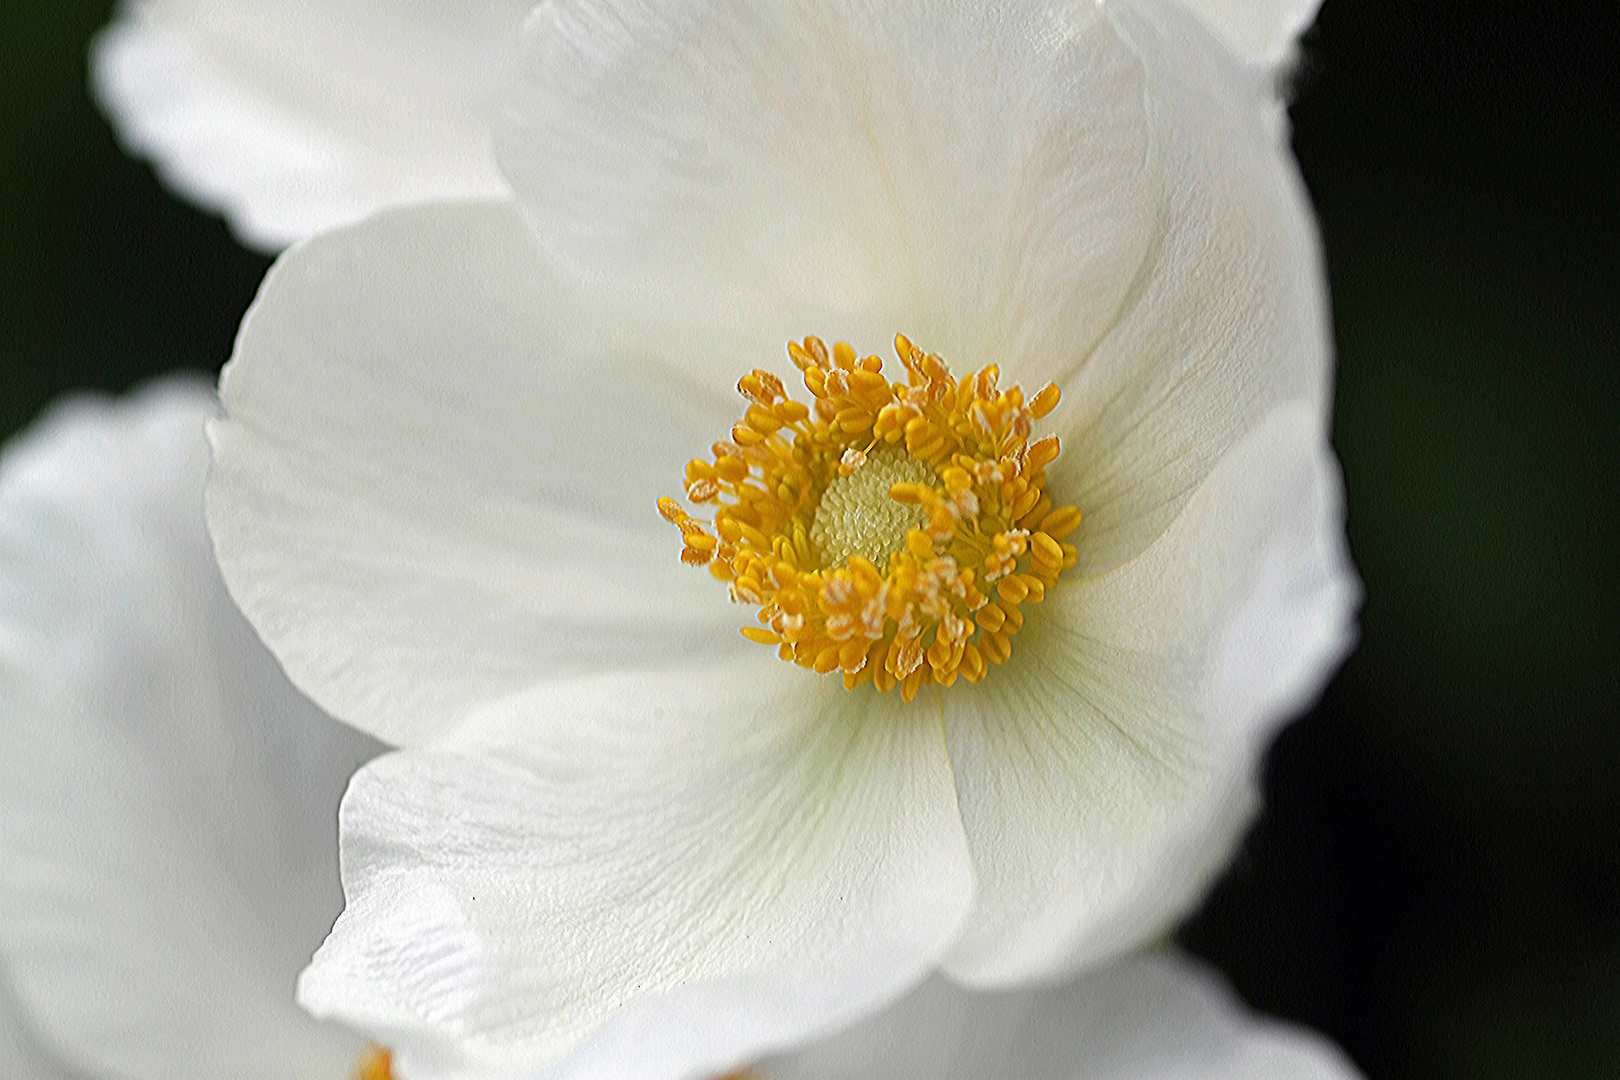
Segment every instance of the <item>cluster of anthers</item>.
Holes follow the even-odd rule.
[[[976,682],[1011,655],[1011,639],[1024,623],[1023,604],[1038,603],[1079,555],[1064,539],[1082,520],[1076,506],[1055,506],[1045,490],[1046,468],[1060,453],[1055,435],[1030,443],[1033,424],[1056,407],[1060,390],[1050,383],[1027,402],[1018,386],[1000,390],[994,364],[956,381],[942,360],[898,335],[894,344],[909,381],[887,382],[877,355],[858,360],[851,346],[839,342],[831,351],[815,336],[787,348],[814,399],[812,407],[791,399],[777,376],[759,369],[739,380],[738,391],[751,402],[728,440],[713,444],[713,462],[696,459],[686,467],[686,494],[691,504],[715,506],[712,523],[695,519],[672,498],[659,499],[659,510],[684,535],[683,559],[730,583],[732,600],[759,605],[758,626],[741,630],[749,639],[778,647],[780,657],[825,674],[840,670],[847,690],[872,682],[883,693],[897,686],[908,703],[926,683]]]

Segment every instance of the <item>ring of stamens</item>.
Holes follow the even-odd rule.
[[[814,401],[811,407],[789,398],[777,376],[759,369],[741,379],[737,389],[750,403],[728,440],[713,444],[713,462],[696,458],[686,467],[686,495],[691,504],[715,506],[712,523],[693,518],[674,498],[659,499],[660,513],[684,535],[682,559],[729,583],[733,601],[760,605],[757,625],[742,630],[749,639],[777,647],[780,656],[821,673],[841,672],[846,690],[870,683],[883,693],[898,687],[907,702],[927,683],[977,682],[1011,655],[1011,639],[1024,623],[1023,605],[1039,603],[1079,554],[1064,538],[1081,523],[1076,506],[1056,506],[1045,490],[1046,468],[1060,453],[1056,435],[1029,442],[1034,423],[1056,407],[1060,391],[1051,383],[1027,401],[1018,386],[1000,390],[994,364],[956,381],[942,359],[898,335],[894,344],[908,381],[889,383],[876,356],[861,358],[844,342],[829,350],[817,337],[787,347]]]

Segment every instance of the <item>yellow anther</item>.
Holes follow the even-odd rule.
[[[768,406],[779,396],[780,392],[773,393],[769,385],[760,378],[762,372],[756,371],[740,379],[737,385],[737,389],[740,394],[756,404]],[[776,379],[776,385],[780,387],[780,381]]]
[[[1023,515],[1017,519],[1020,527],[1028,529],[1035,529],[1042,523],[1052,508],[1050,496],[1043,491],[1033,506]]]
[[[1040,602],[1079,553],[1062,539],[1080,525],[1079,509],[1055,505],[1045,490],[1045,469],[1060,453],[1055,436],[1031,443],[1032,423],[1057,405],[1059,388],[1049,384],[1027,402],[1018,386],[1003,389],[994,363],[956,380],[943,360],[897,334],[894,347],[907,378],[889,383],[876,356],[861,359],[850,345],[808,337],[787,347],[812,397],[808,405],[790,399],[778,377],[760,368],[742,377],[737,388],[749,404],[729,437],[713,445],[713,461],[693,460],[685,470],[687,499],[714,509],[712,525],[694,518],[672,499],[659,499],[658,509],[684,536],[681,558],[728,582],[733,600],[758,605],[757,625],[741,629],[747,639],[775,647],[782,658],[824,675],[838,672],[847,690],[866,685],[912,700],[930,683],[976,682],[1011,655],[1011,637],[1024,625],[1024,605]]]
[[[1062,539],[1077,528],[1081,521],[1081,511],[1075,506],[1065,506],[1046,514],[1041,523],[1040,531],[1044,532],[1056,540]]]
[[[751,427],[745,422],[740,422],[732,427],[732,435],[734,440],[745,448],[757,447],[765,441],[766,435]]]
[[[998,604],[1006,616],[1006,621],[1003,626],[1002,632],[1009,635],[1017,630],[1022,628],[1024,620],[1024,615],[1020,604],[1001,599]]]
[[[1035,419],[1042,419],[1051,412],[1058,402],[1060,397],[1060,390],[1055,384],[1049,383],[1030,400],[1028,407],[1031,414]]]
[[[1052,461],[1056,459],[1060,452],[1060,444],[1057,436],[1050,436],[1030,445],[1026,458],[1025,468],[1032,471],[1043,468]]]
[[[926,532],[920,529],[914,528],[908,531],[906,538],[907,549],[915,559],[921,562],[932,559],[935,554],[935,545]]]
[[[1027,515],[1031,514],[1039,502],[1043,494],[1039,489],[1031,488],[1022,492],[1013,502],[1012,516],[1015,521],[1021,520]]]
[[[717,458],[714,467],[714,471],[718,479],[729,484],[735,484],[748,476],[750,470],[747,462],[741,456],[732,456],[728,454]]]
[[[990,661],[995,664],[1005,663],[1011,654],[1010,633],[1004,630],[988,633],[984,637],[984,645]]]
[[[856,406],[842,409],[837,412],[835,419],[839,427],[845,432],[854,433],[870,430],[873,424],[874,418],[871,412],[863,407]]]
[[[1034,534],[1030,539],[1030,549],[1033,561],[1039,564],[1056,568],[1061,568],[1063,564],[1063,551],[1057,541],[1048,533],[1042,531]]]
[[[914,366],[916,362],[922,356],[920,351],[904,334],[896,334],[894,345],[897,356],[908,370]]]
[[[893,501],[905,504],[921,504],[926,497],[933,494],[931,490],[924,485],[920,484],[900,482],[890,486],[888,494]]]
[[[784,425],[797,425],[807,419],[809,415],[808,407],[799,402],[788,400],[777,401],[771,408],[777,418]]]
[[[745,414],[745,419],[749,426],[755,430],[765,433],[771,433],[783,426],[783,422],[777,417],[773,411],[759,404],[754,404],[748,408]]]
[[[849,380],[851,391],[865,398],[885,403],[893,398],[888,382],[879,371],[858,368],[850,373]]]
[[[929,673],[927,669],[919,667],[904,678],[900,683],[901,695],[904,702],[909,703],[914,700],[925,678]]]
[[[1001,599],[1013,604],[1021,603],[1028,594],[1028,588],[1021,577],[1015,575],[1003,578],[998,584],[997,591]]]
[[[971,683],[977,683],[986,674],[987,666],[981,647],[974,643],[969,643],[964,648],[960,668],[963,677]]]

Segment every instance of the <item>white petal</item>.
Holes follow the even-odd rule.
[[[101,1074],[162,1080],[344,1075],[360,1045],[354,1036],[310,1020],[292,1001],[293,979],[341,906],[334,858],[337,799],[350,772],[380,748],[322,715],[293,691],[228,598],[213,566],[201,511],[207,452],[201,428],[216,406],[205,384],[165,383],[123,403],[81,401],[62,407],[7,450],[0,471],[0,736],[0,954],[29,1022],[70,1062]]]
[[[1144,63],[1156,169],[1162,180],[1155,244],[1117,321],[1094,351],[1060,374],[1064,401],[1043,424],[1064,436],[1064,452],[1050,470],[1053,495],[1081,507],[1086,517],[1073,540],[1083,553],[1078,573],[1101,574],[1127,561],[1152,543],[1223,454],[1282,403],[1305,401],[1327,417],[1331,353],[1325,287],[1316,233],[1286,139],[1286,118],[1266,73],[1237,65],[1185,11],[1150,0],[1109,3],[1107,11]],[[1064,355],[1061,339],[1042,354]]]
[[[276,264],[246,320],[220,390],[231,419],[212,428],[217,463],[209,487],[209,520],[224,575],[239,603],[300,687],[335,715],[393,742],[410,742],[450,728],[476,707],[554,675],[629,667],[747,645],[736,632],[743,614],[708,573],[681,564],[679,534],[657,514],[657,497],[683,494],[685,462],[728,432],[738,413],[722,385],[701,386],[643,347],[602,342],[581,306],[554,284],[518,214],[501,203],[398,210],[294,248]]]
[[[1086,5],[775,5],[760,10],[723,0],[650,5],[627,0],[565,0],[538,10],[525,29],[523,77],[504,107],[500,153],[541,241],[575,271],[602,286],[626,286],[645,309],[754,337],[758,351],[812,328],[877,351],[901,328],[964,369],[991,361],[1030,390],[1053,378],[1065,386],[1064,406],[1049,421],[1069,446],[1052,471],[1056,491],[1085,508],[1083,574],[1113,568],[1150,545],[1219,457],[1279,403],[1328,397],[1329,337],[1319,251],[1269,72],[1239,63],[1187,12],[1149,0]]]
[[[506,191],[488,148],[496,82],[516,51],[517,32],[530,0],[489,0],[449,6],[425,0],[403,3],[354,0],[127,0],[119,20],[99,37],[92,52],[93,87],[130,150],[153,159],[167,182],[204,205],[224,212],[245,242],[270,250],[389,205],[437,197],[490,197]]]
[[[1094,961],[1128,947],[1184,911],[1223,862],[1254,809],[1254,759],[1275,723],[1315,690],[1345,647],[1355,590],[1342,554],[1342,499],[1325,441],[1328,359],[1325,304],[1315,236],[1283,138],[1283,117],[1265,73],[1238,65],[1183,11],[1146,0],[1108,5],[1109,16],[1144,64],[1155,164],[1164,180],[1155,242],[1116,324],[1064,382],[1064,404],[1048,421],[1064,435],[1065,453],[1051,469],[1050,490],[1085,510],[1076,575],[1034,611],[1010,665],[980,687],[945,696],[961,802],[982,886],[980,908],[950,966],[969,982],[1001,984]]]
[[[1322,0],[1185,0],[1185,4],[1211,25],[1238,56],[1248,61],[1275,65],[1290,58],[1297,37],[1314,19]]]
[[[1359,1074],[1334,1045],[1314,1033],[1251,1015],[1213,973],[1175,955],[1131,958],[1065,986],[992,994],[967,992],[942,979],[933,979],[893,1009],[807,1051],[757,1066],[751,1073],[765,1080],[1288,1080],[1354,1080]]]
[[[1225,862],[1257,808],[1257,761],[1274,729],[1317,691],[1350,645],[1350,618],[1359,592],[1344,551],[1342,491],[1314,406],[1282,409],[1220,463],[1168,531],[1143,556],[1108,575],[1058,586],[1033,610],[1008,662],[978,686],[943,695],[960,802],[980,884],[979,907],[946,970],[972,985],[1000,985],[1064,971],[1117,954],[1162,930],[1190,907]]]
[[[783,663],[763,648],[717,668],[555,683],[493,709],[446,743],[382,757],[357,775],[342,808],[342,849],[347,908],[299,985],[305,1007],[361,1026],[401,1051],[406,1073],[451,1076],[474,1066],[523,1068],[528,1076],[681,1077],[712,1074],[880,1009],[921,980],[948,947],[970,903],[972,884],[939,718],[843,689]]]
[[[505,97],[497,145],[500,158],[542,242],[577,273],[708,325],[746,323],[761,328],[761,349],[810,332],[847,337],[860,351],[884,353],[898,330],[964,366],[999,361],[1061,324],[1067,352],[1082,356],[1111,323],[1151,242],[1157,180],[1149,170],[1141,70],[1096,5],[1029,0],[996,4],[747,3],[742,0],[561,0],[538,9],[525,27],[521,79]]]

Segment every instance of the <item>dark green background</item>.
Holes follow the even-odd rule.
[[[1620,34],[1607,4],[1572,23],[1534,4],[1328,1],[1306,43],[1293,112],[1298,154],[1323,223],[1340,355],[1336,438],[1348,483],[1351,545],[1368,588],[1360,647],[1317,708],[1281,738],[1268,761],[1268,810],[1233,870],[1181,939],[1222,966],[1255,1006],[1318,1026],[1339,1040],[1372,1077],[1620,1077],[1620,762],[1616,548],[1620,548],[1616,258],[1615,85],[1600,69]],[[88,386],[118,391],[174,367],[216,370],[268,261],[236,247],[220,222],[167,196],[145,166],[124,158],[86,94],[85,43],[109,13],[105,0],[7,3],[0,35],[4,105],[0,138],[0,434],[16,430],[59,393]]]

